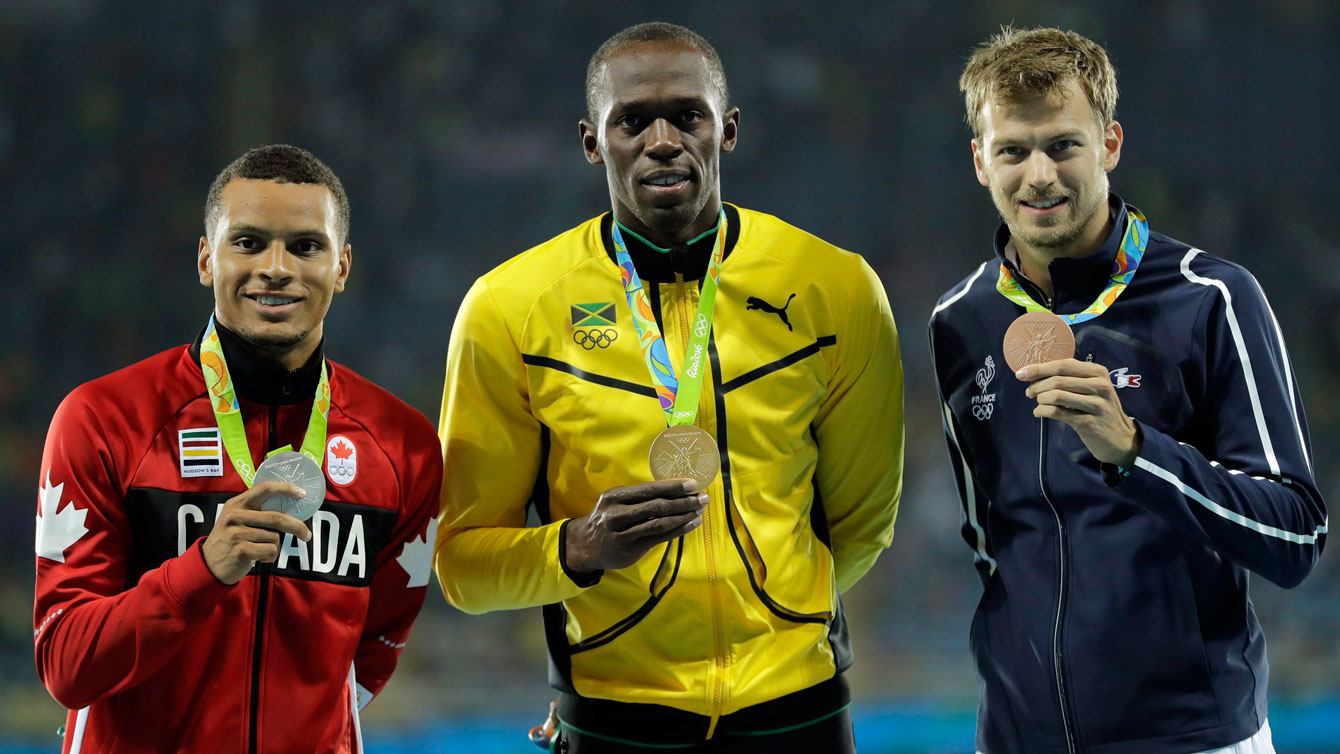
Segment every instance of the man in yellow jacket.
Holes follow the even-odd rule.
[[[440,426],[447,468],[434,561],[448,602],[469,613],[543,605],[552,683],[560,692],[556,751],[578,754],[666,750],[854,752],[845,671],[852,659],[839,593],[856,583],[891,540],[901,487],[903,448],[902,377],[896,330],[881,283],[864,260],[766,214],[722,203],[719,158],[735,148],[740,111],[729,106],[721,59],[705,39],[684,27],[655,23],[631,27],[610,38],[592,57],[587,76],[588,118],[579,125],[586,158],[606,170],[613,209],[506,262],[478,280],[466,296],[452,332]],[[542,526],[526,527],[527,505],[535,505]]]

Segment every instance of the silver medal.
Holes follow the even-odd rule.
[[[285,451],[266,458],[256,470],[254,484],[266,481],[278,481],[294,484],[306,490],[306,495],[299,500],[285,495],[275,495],[265,499],[261,510],[281,512],[306,522],[322,505],[326,489],[325,479],[319,464],[307,456],[295,451]]]

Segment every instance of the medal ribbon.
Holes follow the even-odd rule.
[[[230,377],[212,314],[200,347],[201,368],[223,444],[234,467],[248,488],[253,486],[256,470],[252,464],[244,426],[233,382]],[[326,366],[323,360],[311,416],[300,452],[321,466],[321,459],[326,441],[330,403],[330,388]],[[267,457],[292,449],[287,445],[267,453]]]
[[[727,220],[723,209],[720,213],[717,234],[684,358],[683,383],[675,374],[664,339],[659,329],[648,297],[638,276],[617,222],[612,223],[611,231],[626,296],[644,360],[650,373],[653,385],[669,426],[695,424],[704,377],[708,338],[710,334],[727,229]]]
[[[1133,277],[1141,261],[1148,242],[1148,223],[1144,215],[1135,207],[1127,205],[1128,221],[1121,243],[1114,260],[1110,281],[1091,305],[1081,312],[1074,314],[1057,314],[1068,323],[1074,325],[1098,317],[1108,309],[1125,289]],[[1047,307],[1038,304],[1023,290],[1006,265],[1002,263],[996,287],[999,292],[1011,301],[1025,308],[1028,312],[1039,311],[1049,311]]]

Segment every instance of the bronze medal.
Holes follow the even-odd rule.
[[[659,480],[682,478],[691,478],[697,481],[699,492],[705,491],[720,469],[720,457],[718,447],[711,434],[699,427],[692,425],[679,425],[667,428],[654,439],[649,452],[649,462],[653,478]]]
[[[1011,370],[1016,372],[1023,367],[1055,360],[1073,358],[1075,353],[1075,339],[1069,325],[1058,316],[1048,311],[1033,311],[1020,316],[1010,325],[1005,334],[1003,343],[1004,357]]]

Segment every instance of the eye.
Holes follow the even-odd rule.
[[[1070,139],[1063,139],[1054,143],[1052,146],[1052,151],[1064,151],[1079,146],[1078,142]]]
[[[1024,155],[1025,151],[1023,147],[1010,145],[1012,146],[1008,146],[1002,147],[999,152],[1002,155],[1008,157],[1019,157]]]
[[[304,254],[313,254],[319,252],[323,249],[323,245],[318,241],[310,239],[303,239],[293,242],[289,247],[289,251],[293,253]]]
[[[690,110],[680,114],[680,119],[681,123],[690,124],[696,123],[701,121],[706,117],[705,114],[697,110]]]
[[[254,238],[246,236],[242,236],[233,241],[233,245],[241,249],[251,251],[258,251],[264,248],[264,244],[258,240]]]
[[[640,128],[643,124],[643,120],[640,116],[632,114],[625,114],[616,119],[614,123],[617,127],[629,129],[635,129]]]

